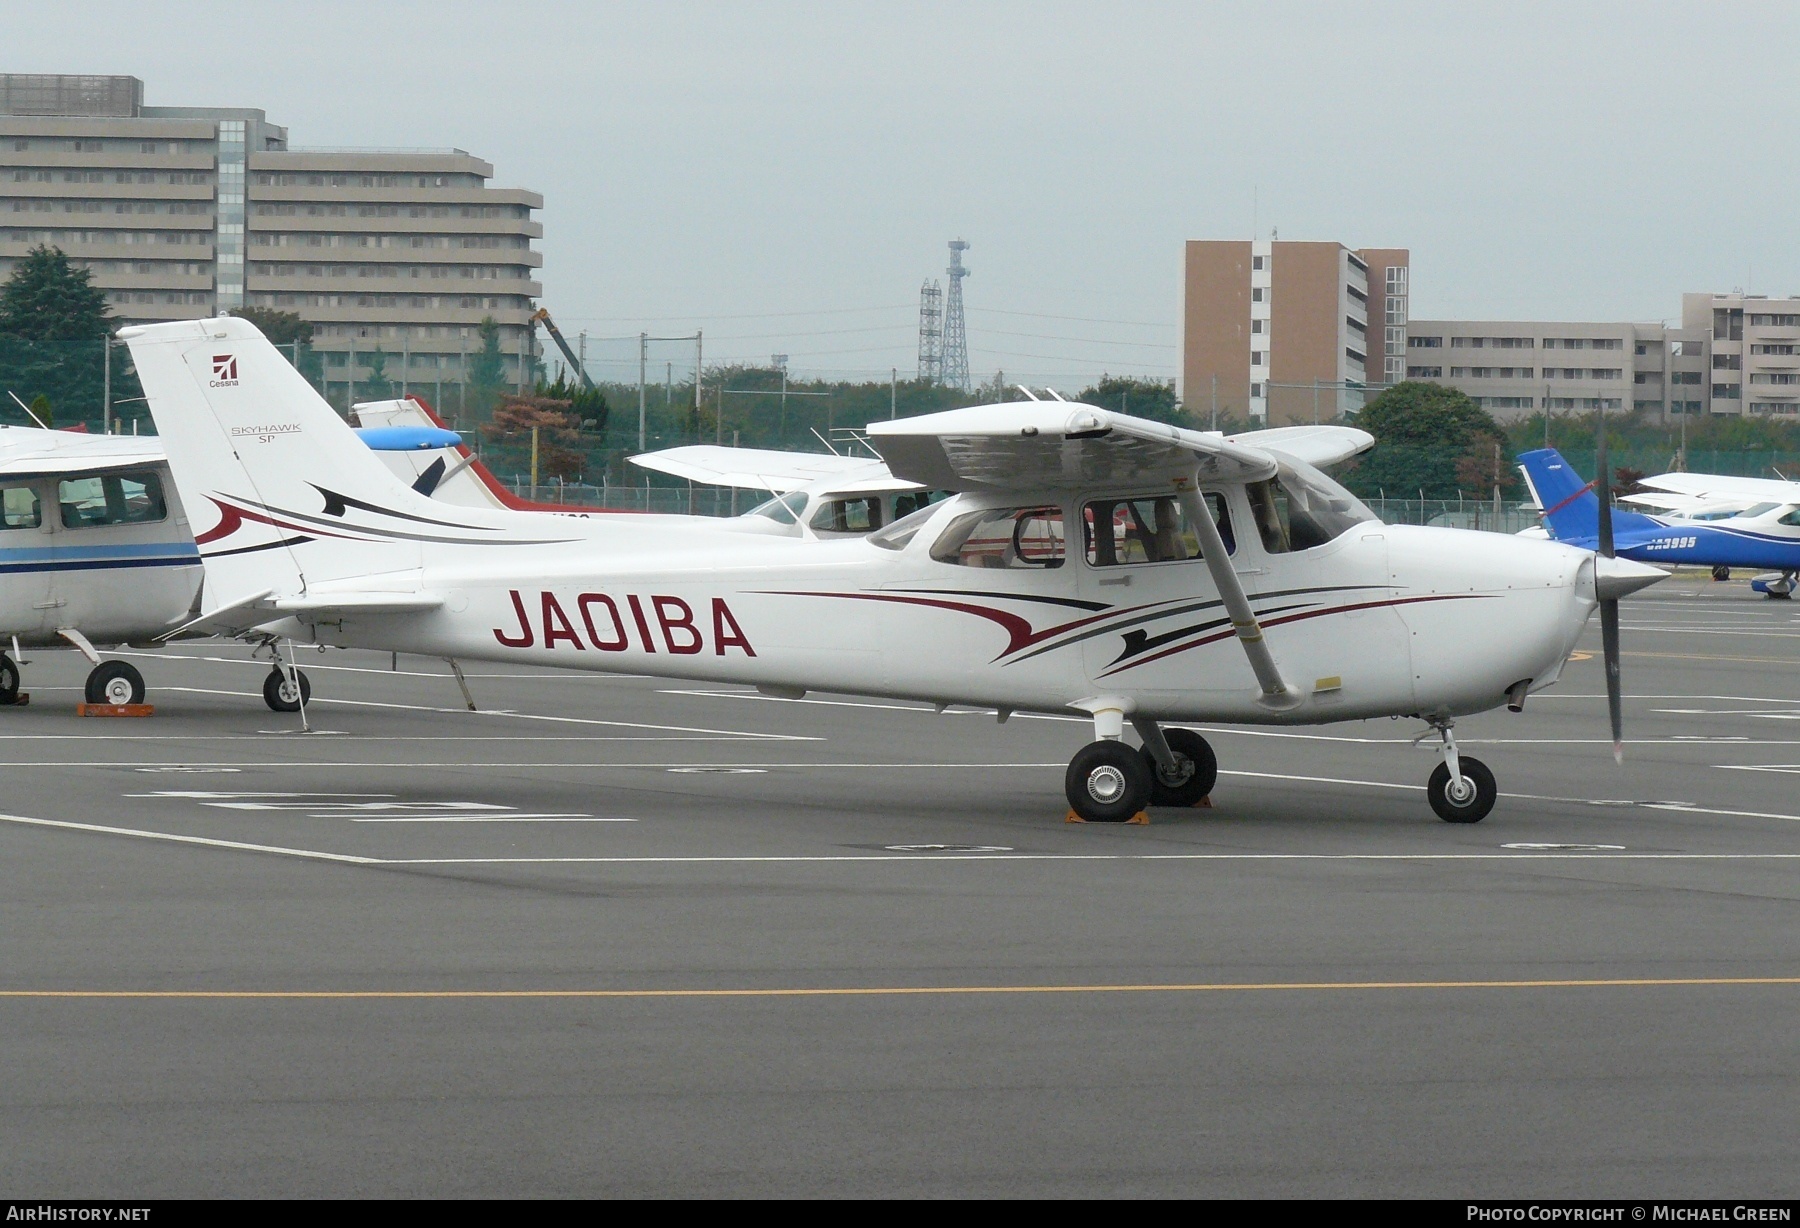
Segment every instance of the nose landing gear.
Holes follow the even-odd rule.
[[[1480,760],[1459,755],[1453,733],[1453,722],[1447,719],[1431,719],[1430,726],[1441,736],[1443,760],[1429,777],[1427,788],[1429,804],[1441,820],[1453,823],[1475,823],[1481,821],[1492,809],[1497,797],[1497,786],[1492,772]]]

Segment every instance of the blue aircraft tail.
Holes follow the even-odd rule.
[[[1520,454],[1518,458],[1529,484],[1543,511],[1544,524],[1552,537],[1560,541],[1588,542],[1597,538],[1599,505],[1594,483],[1583,481],[1568,462],[1554,449],[1541,449]],[[1622,536],[1638,530],[1653,531],[1661,526],[1643,514],[1619,509],[1615,504],[1613,514],[1615,535]]]

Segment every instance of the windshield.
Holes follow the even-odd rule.
[[[1377,516],[1354,496],[1322,472],[1302,461],[1281,457],[1276,478],[1246,485],[1246,491],[1265,549],[1272,554],[1299,551],[1329,543],[1358,524],[1377,521]]]
[[[801,492],[795,492],[766,501],[751,509],[745,516],[763,516],[783,524],[797,524],[799,512],[804,508],[807,496]]]
[[[880,547],[892,550],[903,550],[913,539],[921,528],[934,516],[938,509],[935,505],[926,505],[896,520],[884,528],[870,535],[867,540]]]

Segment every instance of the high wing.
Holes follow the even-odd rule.
[[[1055,402],[1019,402],[954,410],[869,425],[868,437],[896,475],[930,488],[956,491],[1055,490],[1122,482],[1166,485],[1181,480],[1255,481],[1273,476],[1278,465],[1272,453],[1215,434],[1190,431],[1077,403]]]
[[[1668,491],[1706,501],[1745,500],[1755,502],[1800,502],[1800,483],[1774,479],[1691,473],[1666,473],[1640,480],[1640,485],[1657,490]]]
[[[153,436],[109,436],[27,427],[0,426],[0,477],[27,474],[88,473],[114,469],[135,468],[163,462],[164,452],[160,440]]]
[[[1265,429],[1228,436],[1227,440],[1241,445],[1277,451],[1322,469],[1342,462],[1370,448],[1374,442],[1374,436],[1357,428],[1332,425],[1300,425]]]
[[[894,486],[882,461],[863,458],[710,445],[690,445],[630,456],[631,463],[647,469],[706,484],[743,489],[759,489],[784,494],[824,479],[877,482],[884,489]]]

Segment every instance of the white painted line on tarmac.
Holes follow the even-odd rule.
[[[640,821],[634,817],[612,816],[596,816],[589,814],[564,813],[510,814],[451,816],[362,817],[317,814],[309,817],[317,818],[347,818],[354,823],[497,823],[530,822],[617,823],[632,823]]]
[[[308,859],[363,865],[381,865],[381,859],[344,854],[216,839],[163,832],[0,814],[0,822],[129,837],[154,841],[196,845],[239,851],[256,852]]]
[[[1539,860],[1674,861],[1800,861],[1800,853],[1563,852],[1521,851],[1443,853],[1170,853],[972,853],[776,855],[381,858],[225,840],[155,831],[0,814],[0,822],[238,851],[367,866],[653,864],[829,864],[871,862],[1015,861],[1020,862],[1509,862]]]
[[[309,701],[309,707],[341,706],[455,715],[461,717],[502,717],[520,720],[555,722],[618,728],[646,729],[662,732],[725,735],[751,740],[796,741],[824,741],[822,737],[664,725],[637,721],[616,721],[593,718],[517,712],[513,710],[487,708],[472,712],[465,707],[438,707],[375,701],[315,697]],[[202,688],[164,686],[161,691],[253,698],[251,693]]]

